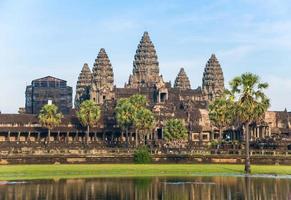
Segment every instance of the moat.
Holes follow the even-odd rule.
[[[0,199],[49,199],[62,200],[87,199],[124,200],[141,199],[145,200],[150,199],[157,199],[161,200],[174,199],[180,200],[199,199],[266,199],[282,199],[286,200],[291,198],[291,176],[267,176],[258,177],[254,176],[250,177],[238,176],[210,176],[200,177],[196,177],[135,177],[113,178],[67,179],[63,179],[45,180],[0,182]]]

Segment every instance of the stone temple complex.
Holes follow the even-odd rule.
[[[209,103],[221,94],[224,89],[224,78],[222,69],[218,60],[214,54],[211,55],[204,68],[201,87],[193,88],[191,86],[190,80],[184,68],[177,69],[178,73],[172,86],[171,81],[164,80],[160,72],[157,52],[148,32],[144,32],[134,56],[132,73],[129,75],[128,82],[122,87],[117,87],[114,83],[114,67],[110,61],[110,56],[106,53],[105,49],[101,48],[92,67],[85,63],[80,72],[76,86],[75,103],[74,101],[75,109],[78,109],[81,103],[85,100],[90,99],[96,102],[101,108],[101,118],[98,125],[90,129],[90,142],[101,142],[112,143],[116,144],[125,140],[125,136],[116,122],[114,109],[119,98],[126,98],[136,94],[144,95],[148,101],[147,107],[154,113],[156,121],[156,126],[148,138],[155,141],[163,139],[163,130],[165,123],[168,119],[177,118],[182,120],[188,129],[190,141],[206,143],[219,137],[218,130],[210,124],[207,110]],[[27,99],[27,114],[0,114],[0,141],[46,141],[47,133],[47,129],[43,128],[38,121],[37,117],[31,109],[31,100]],[[263,121],[259,124],[252,125],[251,132],[251,139],[262,138],[269,137],[273,135],[282,135],[289,137],[291,133],[290,124],[291,113],[286,110],[282,112],[267,112]],[[51,131],[50,141],[63,141],[68,143],[84,141],[86,128],[82,127],[74,112],[70,112],[74,114],[65,115],[62,124]],[[232,129],[224,132],[224,137],[233,140],[243,140],[242,129]],[[130,141],[134,141],[136,135],[134,129],[129,130]],[[26,93],[30,98],[32,89],[30,85]]]

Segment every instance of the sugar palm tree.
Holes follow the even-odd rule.
[[[145,108],[140,108],[142,109],[137,110],[134,119],[134,125],[136,128],[137,129],[136,134],[136,146],[138,146],[141,130],[143,132],[143,136],[147,135],[148,131],[152,130],[155,124],[155,119],[153,114],[150,110]]]
[[[117,122],[123,131],[124,130],[125,130],[126,136],[126,144],[128,147],[128,136],[129,128],[133,125],[135,112],[135,109],[133,105],[129,100],[130,99],[123,98],[118,100],[115,110],[116,114],[116,118]]]
[[[229,126],[230,126],[233,121],[233,116],[234,118],[233,112],[233,108],[234,104],[233,103],[232,98],[230,98],[225,94],[220,97],[214,100],[209,106],[209,118],[212,124],[219,129],[219,140],[222,140],[222,133],[225,128]]]
[[[61,113],[58,113],[58,108],[56,105],[52,104],[45,104],[40,111],[39,115],[38,116],[39,121],[42,126],[47,128],[48,130],[48,136],[47,140],[49,144],[50,141],[50,134],[52,129],[57,126],[61,123],[61,118],[62,120],[63,116]]]
[[[270,105],[270,102],[268,98],[264,93],[264,90],[268,88],[268,83],[264,83],[260,82],[260,78],[256,75],[251,73],[245,73],[240,76],[235,78],[230,82],[231,90],[232,95],[236,102],[234,107],[235,113],[239,121],[243,126],[244,133],[245,137],[245,146],[246,152],[245,150],[246,155],[245,162],[245,171],[248,175],[251,172],[250,165],[249,140],[250,137],[249,132],[249,128],[250,124],[263,117],[265,112],[266,112]]]
[[[188,132],[183,122],[184,121],[182,121],[178,119],[171,119],[167,121],[164,128],[164,138],[169,141],[172,141],[182,139],[187,139],[188,135]]]
[[[94,101],[90,100],[87,100],[81,103],[79,111],[77,112],[77,116],[79,119],[81,124],[87,128],[86,135],[86,143],[88,143],[89,139],[90,128],[97,124],[99,120],[101,115],[101,111],[100,108]]]

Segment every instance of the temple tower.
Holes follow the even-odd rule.
[[[183,90],[187,89],[191,89],[191,87],[189,79],[184,69],[185,68],[181,68],[175,80],[174,87],[174,88],[178,88]]]
[[[151,87],[155,85],[156,83],[160,82],[161,77],[159,75],[159,64],[158,59],[155,48],[149,36],[148,32],[144,32],[135,54],[133,64],[133,71],[132,75],[130,75],[128,83],[126,87],[132,88],[147,87]]]
[[[224,78],[223,74],[222,69],[215,55],[216,54],[212,54],[206,65],[205,69],[204,70],[202,84],[202,89],[205,100],[211,101],[213,100],[221,94],[223,93],[224,89]]]
[[[108,57],[105,51],[105,49],[101,48],[99,53],[95,61],[93,69],[93,76],[90,94],[90,98],[94,101],[99,104],[101,104],[106,100],[110,100],[115,97],[113,92],[114,86],[114,76],[112,66]]]
[[[90,88],[92,80],[92,74],[89,67],[87,63],[84,63],[83,67],[80,74],[79,75],[76,87],[75,104],[75,108],[79,108],[80,104],[85,100],[91,99],[90,98]]]

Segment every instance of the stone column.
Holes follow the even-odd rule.
[[[69,132],[67,132],[66,135],[66,140],[65,138],[66,143],[69,143]]]
[[[30,137],[31,133],[29,130],[27,140],[25,141],[30,141]]]
[[[79,142],[78,130],[77,132],[76,130],[75,141],[78,142]]]
[[[17,138],[17,142],[21,141],[20,140],[20,133],[22,132],[18,132]]]
[[[8,135],[7,138],[8,136],[7,140],[10,141],[10,131],[8,131]]]
[[[38,132],[37,140],[39,143],[40,139],[40,132]]]
[[[105,141],[106,132],[103,131],[102,134],[102,140]]]
[[[94,132],[94,140],[96,143],[97,139],[97,134],[98,133]]]
[[[57,139],[59,143],[61,141],[60,132],[59,130],[58,132]]]
[[[262,129],[262,138],[265,138],[265,126],[263,126]]]

